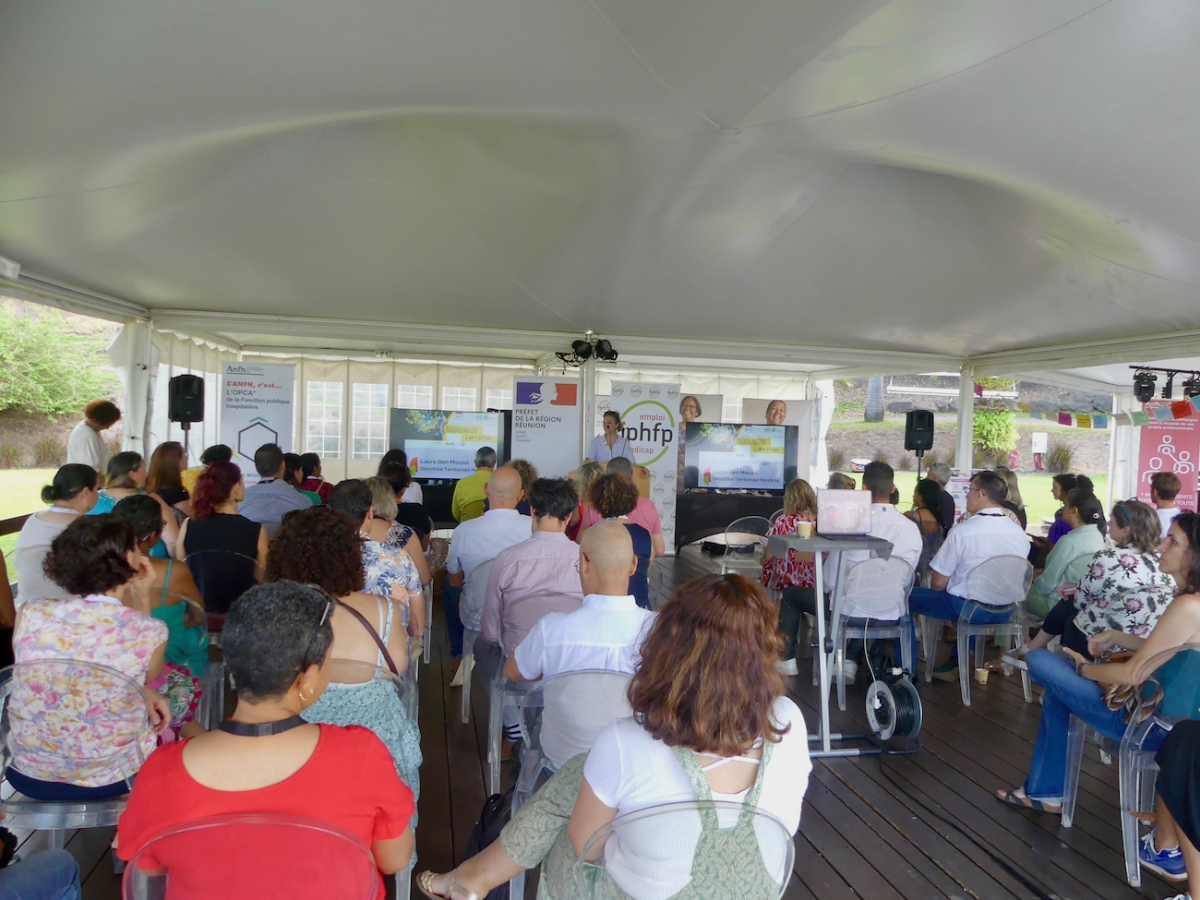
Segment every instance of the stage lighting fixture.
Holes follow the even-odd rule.
[[[596,343],[595,352],[597,359],[608,362],[612,362],[616,360],[618,354],[612,347],[611,343],[605,339],[601,339]]]
[[[1154,397],[1155,384],[1157,380],[1156,376],[1150,372],[1140,371],[1135,373],[1133,386],[1136,399],[1140,402],[1145,402],[1150,400]]]
[[[591,343],[583,339],[572,342],[572,351],[578,361],[585,361],[592,356],[593,349]]]
[[[1184,381],[1182,385],[1183,395],[1185,399],[1191,398],[1196,396],[1200,396],[1200,376],[1193,374]]]
[[[1173,380],[1177,372],[1170,371],[1167,375],[1167,380],[1161,391],[1161,398],[1169,400],[1172,399],[1173,393]]]

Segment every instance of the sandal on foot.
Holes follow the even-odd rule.
[[[437,877],[437,873],[430,871],[424,871],[417,876],[416,883],[419,890],[430,900],[482,900],[479,896],[472,891],[458,884],[451,872],[451,885],[449,891],[445,894],[434,893],[432,886],[433,879]],[[460,892],[459,896],[453,895],[456,890]]]
[[[1041,801],[1017,794],[1015,789],[1011,789],[996,793],[999,800],[1007,804],[1020,808],[1057,815],[1061,815],[1062,811],[1061,805],[1057,807],[1049,806]]]

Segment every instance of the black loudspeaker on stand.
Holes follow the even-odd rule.
[[[904,450],[915,451],[918,459],[918,481],[921,477],[921,461],[925,452],[932,448],[934,437],[934,416],[931,411],[923,409],[913,409],[906,414],[906,419],[904,445]]]
[[[170,421],[180,423],[184,432],[185,459],[190,459],[188,444],[191,423],[204,421],[204,408],[205,386],[203,377],[190,374],[181,374],[171,378],[169,382],[168,401],[168,414]]]

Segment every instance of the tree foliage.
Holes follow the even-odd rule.
[[[1007,452],[1015,448],[1019,439],[1019,433],[1016,426],[1014,413],[1006,409],[975,409],[974,418],[974,444],[985,452],[996,453]]]
[[[95,398],[112,396],[119,387],[104,351],[109,340],[102,334],[82,334],[56,310],[44,309],[22,311],[11,301],[0,301],[0,411],[17,410],[54,416],[78,413],[87,402]]]

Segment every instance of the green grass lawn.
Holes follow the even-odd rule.
[[[0,519],[6,518],[40,510],[46,508],[40,499],[41,488],[52,480],[56,469],[8,469],[0,471]],[[6,555],[14,548],[17,535],[13,534],[0,537],[0,551]]]
[[[1044,518],[1053,518],[1055,512],[1061,505],[1053,499],[1051,492],[1052,475],[1047,474],[1019,474],[1018,480],[1028,519],[1030,524],[1039,523]],[[916,483],[916,472],[896,471],[895,480],[901,495],[900,511],[906,511],[910,508],[913,491]],[[1107,498],[1108,477],[1104,474],[1091,476],[1097,497],[1105,504]],[[854,473],[855,482],[861,487],[861,474]]]

